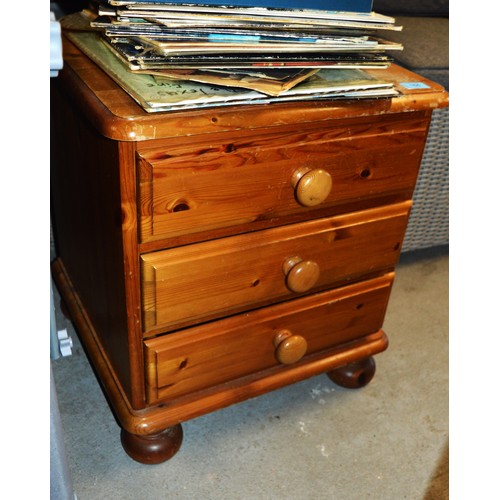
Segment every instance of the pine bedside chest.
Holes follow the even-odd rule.
[[[119,423],[123,447],[132,458],[142,463],[159,463],[172,457],[182,444],[181,422],[324,372],[340,386],[356,388],[368,384],[375,372],[374,356],[389,345],[382,326],[412,202],[412,197],[433,109],[447,106],[448,96],[441,87],[393,64],[383,75],[396,83],[400,98],[341,101],[318,101],[223,107],[150,115],[70,42],[64,41],[65,67],[54,83],[51,96],[52,212],[57,257],[52,266],[53,279]],[[424,81],[426,89],[408,90],[402,83]]]

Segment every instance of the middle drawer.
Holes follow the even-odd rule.
[[[142,308],[143,330],[149,335],[163,332],[251,309],[345,283],[381,271],[391,270],[397,263],[410,209],[411,201],[398,204],[297,224],[291,225],[145,254],[141,258]]]

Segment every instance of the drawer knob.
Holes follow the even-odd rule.
[[[294,188],[297,201],[302,205],[308,207],[315,206],[325,201],[329,195],[332,187],[332,179],[329,173],[325,170],[320,168],[316,169],[310,169],[306,167],[297,169],[293,174],[292,179],[292,187]]]
[[[307,350],[307,342],[301,335],[294,335],[288,330],[280,330],[274,338],[275,354],[276,357],[279,362],[286,365],[295,363],[301,359],[305,354]]]
[[[300,257],[297,256],[286,259],[282,267],[286,277],[286,285],[291,292],[301,293],[305,292],[315,286],[319,278],[320,272],[319,266],[316,262],[308,260],[304,260]]]

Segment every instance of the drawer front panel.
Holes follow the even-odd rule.
[[[427,122],[421,119],[404,121],[346,126],[300,134],[272,135],[251,140],[233,138],[232,142],[202,144],[195,148],[192,143],[140,153],[139,161],[139,210],[141,238],[143,242],[264,221],[270,221],[285,216],[308,216],[312,209],[326,208],[373,198],[398,194],[402,200],[411,198],[425,141]],[[319,169],[330,177],[331,187],[314,206],[303,206],[300,200],[299,189],[304,190],[304,182],[296,184],[300,175],[307,171],[314,175]],[[324,186],[324,180],[320,178],[316,181]]]
[[[411,201],[400,204],[287,226],[141,255],[143,327],[146,333],[152,334],[179,328],[283,300],[294,298],[303,293],[316,291],[383,270],[392,270],[398,259]],[[290,260],[298,264],[290,269]]]
[[[393,273],[382,277],[283,303],[168,335],[145,341],[146,375],[147,395],[149,403],[166,400],[234,380],[249,374],[279,366],[287,367],[278,360],[279,355],[275,340],[284,330],[302,339],[307,346],[304,356],[291,364],[307,363],[308,356],[370,334],[381,328],[392,284]]]

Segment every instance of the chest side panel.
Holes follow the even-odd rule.
[[[122,211],[122,188],[120,178],[120,162],[124,162],[122,149],[118,142],[102,137],[81,115],[77,114],[65,95],[54,89],[51,100],[51,118],[52,122],[51,143],[51,192],[52,214],[57,256],[62,262],[67,276],[72,285],[72,292],[77,296],[105,357],[112,371],[130,400],[139,403],[143,398],[140,384],[133,383],[134,375],[142,373],[142,365],[136,367],[131,359],[129,321],[124,266],[125,262],[123,228],[124,218],[130,219],[130,214],[125,215]],[[131,217],[135,220],[135,209]]]

